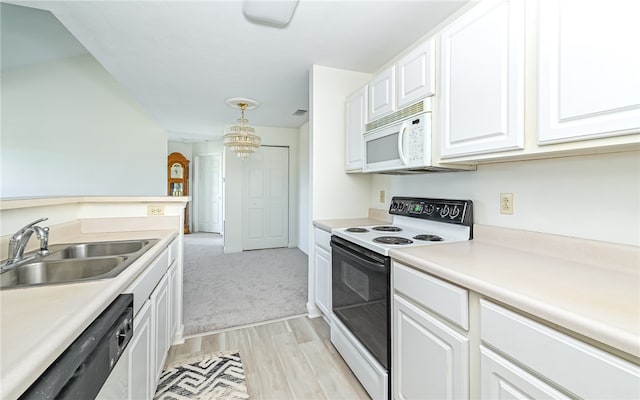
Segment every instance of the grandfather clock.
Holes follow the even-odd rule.
[[[177,152],[173,152],[168,157],[168,196],[189,196],[189,161],[181,154]],[[188,215],[188,205],[184,212],[184,233],[189,234]]]

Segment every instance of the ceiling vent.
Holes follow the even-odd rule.
[[[299,109],[292,114],[294,116],[301,116],[305,115],[308,111],[307,110]]]

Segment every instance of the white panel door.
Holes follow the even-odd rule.
[[[368,89],[368,120],[369,122],[396,111],[395,96],[395,65],[394,65],[376,75],[369,84]]]
[[[435,50],[434,39],[431,38],[405,56],[397,63],[398,75],[398,108],[400,109],[424,97],[433,96],[435,92]]]
[[[346,100],[346,126],[345,171],[356,171],[361,172],[363,167],[363,136],[365,127],[367,111],[367,87],[366,85],[350,96]]]
[[[198,167],[197,172],[198,176],[197,199],[197,222],[196,231],[222,233],[223,224],[222,219],[222,153],[216,154],[198,156]]]
[[[443,158],[524,148],[524,5],[522,0],[487,0],[480,3],[441,32],[441,154]]]
[[[288,178],[289,174],[289,147],[273,147],[263,146],[243,161],[243,202],[242,206],[243,212],[243,250],[284,247],[288,247],[288,240],[289,210],[288,206],[289,186]]]
[[[399,296],[394,294],[393,304],[392,371],[392,385],[394,398],[399,400],[410,399],[461,399],[469,397],[469,339],[445,324]]]
[[[640,132],[640,48],[638,42],[640,35],[640,1],[634,0],[598,1],[556,0],[540,2],[539,25],[539,142],[543,144],[566,141],[570,141]]]

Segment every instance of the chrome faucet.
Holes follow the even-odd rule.
[[[49,253],[48,246],[49,228],[37,226],[37,224],[48,219],[49,218],[42,218],[28,224],[16,232],[9,241],[9,245],[8,258],[7,262],[0,267],[2,270],[11,268],[19,265],[24,259],[24,250],[32,234],[35,232],[37,237],[40,241],[40,249],[36,254],[40,256],[45,256]]]

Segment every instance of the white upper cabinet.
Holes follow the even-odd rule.
[[[397,65],[398,81],[398,109],[402,108],[424,97],[433,96],[435,93],[435,50],[434,39],[431,38],[398,61]]]
[[[441,101],[440,105],[441,131],[441,158],[487,153],[524,148],[524,66],[525,12],[523,0],[487,0],[480,3],[444,29],[441,33]]]
[[[539,72],[538,89],[539,143],[544,144],[634,133],[640,132],[640,50],[638,46],[640,3],[636,0],[596,1],[556,0],[539,2]]]
[[[364,126],[366,122],[367,106],[367,87],[366,85],[347,98],[346,103],[346,127],[345,160],[345,170],[349,172],[362,172],[363,164],[362,158],[363,142]]]
[[[368,117],[367,121],[372,121],[391,113],[396,110],[395,93],[395,64],[375,76],[369,84],[368,91]]]

